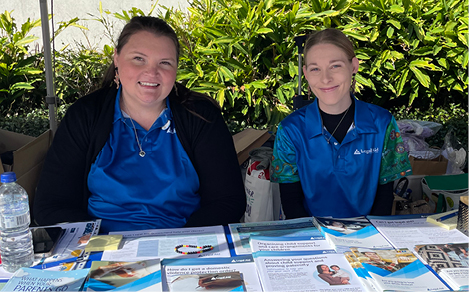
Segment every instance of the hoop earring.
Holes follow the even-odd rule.
[[[309,100],[310,100],[311,94],[311,89],[308,85],[308,97],[307,95],[308,99]]]
[[[176,86],[176,84],[173,85],[176,96],[180,96],[178,94],[178,90]]]
[[[120,83],[119,75],[118,71],[118,67],[115,67],[115,73],[114,82],[116,85],[116,89],[119,89]]]
[[[357,74],[353,73],[352,76],[351,92],[353,95],[355,92],[356,82],[355,75]]]

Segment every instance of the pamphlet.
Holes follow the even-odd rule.
[[[427,222],[426,218],[428,215],[415,214],[417,215],[380,216],[366,216],[370,221],[387,240],[396,248],[407,248],[412,251],[416,245],[427,244],[442,244],[454,242],[465,242],[469,243],[469,237],[468,237],[457,229],[448,230]]]
[[[236,255],[251,254],[251,249],[249,243],[250,236],[286,237],[308,236],[312,237],[317,236],[323,236],[315,226],[314,227],[311,217],[303,218],[276,221],[256,222],[243,223],[229,224],[229,227]]]
[[[191,291],[221,289],[213,291],[254,291],[258,292],[263,291],[259,280],[254,261],[251,255],[244,255],[240,256],[221,258],[197,258],[175,259],[165,259],[162,261],[163,271],[163,291]],[[203,281],[209,277],[213,278],[221,284],[217,287],[208,285],[204,286],[202,282],[209,284]],[[231,275],[226,273],[240,273],[242,284],[236,276],[232,274],[231,278],[221,278]]]
[[[430,291],[447,290],[448,288],[409,250],[405,248],[401,249],[379,249],[357,248],[350,248],[356,259],[363,267],[373,280],[373,284],[377,287],[379,291],[391,290],[406,291]]]
[[[469,274],[468,243],[457,243],[453,244],[435,244],[417,245],[415,248],[416,251],[441,278],[454,290],[469,290]]]
[[[276,237],[254,236],[250,236],[250,244],[252,252],[263,251],[308,251],[319,250],[326,251],[330,253],[335,253],[335,251],[327,242],[323,236],[303,237]]]
[[[114,232],[110,232],[110,234],[119,234],[123,235],[120,249],[116,250],[107,250],[103,252],[102,260],[113,261],[118,261],[122,259],[129,261],[139,261],[158,258],[189,257],[229,257],[230,254],[224,231],[223,226],[219,225],[217,226],[186,228],[156,229],[136,231]],[[178,253],[174,248],[180,245],[189,245],[202,247],[212,245],[213,249],[202,253],[188,254],[184,254]]]
[[[79,291],[88,273],[88,269],[84,269],[71,271],[58,271],[42,270],[30,268],[21,268],[16,271],[2,289],[2,291]]]
[[[154,260],[131,262],[93,261],[88,276],[84,286],[84,291],[107,291],[111,290],[116,291],[140,291],[144,290],[149,291],[162,291],[161,276],[161,267],[159,259],[152,259]]]
[[[332,247],[337,248],[337,246],[370,247],[368,248],[389,248],[393,247],[389,243],[366,218],[338,219],[334,218],[318,217],[313,217],[313,221],[316,226],[321,232]]]
[[[335,292],[352,292],[366,291],[363,287],[359,279],[343,254],[333,254],[322,251],[287,251],[283,252],[261,251],[252,253],[256,264],[264,291],[299,291],[318,292],[322,291]]]

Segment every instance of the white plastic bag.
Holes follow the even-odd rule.
[[[259,170],[256,168],[260,161],[253,161],[251,159],[246,172],[245,183],[245,189],[247,204],[244,220],[246,222],[274,221],[273,204],[273,199],[272,186],[270,179],[269,168]]]

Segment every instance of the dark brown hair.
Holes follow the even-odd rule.
[[[164,36],[170,38],[174,42],[176,49],[176,58],[178,61],[179,57],[180,45],[176,34],[174,30],[163,20],[159,18],[147,16],[136,16],[131,19],[130,22],[125,25],[118,39],[116,49],[117,53],[120,53],[122,49],[127,43],[132,35],[142,31],[146,31],[154,34],[157,36]],[[102,83],[102,87],[109,87],[113,82],[115,74],[115,66],[113,60],[111,64],[106,72]]]
[[[349,60],[351,60],[355,57],[354,48],[352,42],[348,39],[346,35],[339,30],[333,28],[329,28],[324,30],[314,32],[309,35],[305,43],[304,50],[304,61],[306,65],[306,57],[308,52],[314,45],[321,44],[330,44],[334,45],[342,50],[346,55]]]

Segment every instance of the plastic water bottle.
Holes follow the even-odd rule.
[[[2,184],[0,187],[0,252],[3,268],[7,271],[12,273],[22,267],[29,267],[33,264],[34,256],[32,237],[29,227],[30,221],[30,216],[28,196],[24,188],[16,183],[16,174],[13,172],[6,172],[0,175],[0,180]]]

